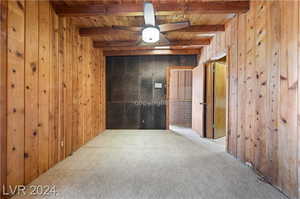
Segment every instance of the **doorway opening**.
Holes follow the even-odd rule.
[[[167,125],[171,130],[173,126],[174,127],[178,127],[191,128],[192,126],[192,79],[193,73],[192,75],[193,66],[171,66],[167,68],[167,100],[168,104],[167,109]]]
[[[167,68],[166,76],[167,83],[166,98],[167,96],[166,126],[173,131],[188,132],[185,134],[197,134],[202,138],[207,138],[214,142],[216,142],[225,148],[227,133],[228,91],[227,68],[226,57],[224,56],[223,58],[207,62],[204,65],[196,67],[184,66],[171,66]]]
[[[204,105],[205,103],[204,114],[205,115],[204,122],[205,130],[204,137],[214,139],[219,139],[225,144],[227,128],[227,101],[228,103],[227,96],[228,96],[227,91],[227,72],[226,57],[219,60],[210,62],[205,65],[205,70],[204,93]]]

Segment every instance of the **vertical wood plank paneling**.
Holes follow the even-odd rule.
[[[228,127],[229,143],[229,152],[235,156],[236,156],[237,150],[237,144],[236,146],[237,138],[237,109],[234,107],[237,107],[238,99],[237,85],[238,77],[238,72],[237,59],[238,61],[237,52],[238,48],[237,43],[237,29],[238,21],[236,17],[232,21],[230,29],[231,39],[229,49],[230,47],[229,54],[229,60],[228,65],[229,69],[229,93],[230,97],[229,102],[229,111],[228,115],[229,119]]]
[[[100,64],[101,60],[99,56],[99,50],[94,50],[95,56],[95,66],[94,71],[95,69],[95,79],[94,88],[95,96],[94,103],[95,103],[97,107],[95,111],[95,135],[96,137],[99,133],[101,128],[100,123],[101,105],[101,93],[100,84],[101,86],[100,77],[101,79],[100,72]]]
[[[95,105],[95,91],[94,86],[96,73],[95,75],[95,55],[96,57],[95,51],[92,47],[91,49],[91,58],[92,58],[90,63],[91,67],[90,69],[90,73],[94,75],[91,75],[90,77],[90,81],[91,99],[90,97],[91,105],[91,137],[94,137],[96,124],[95,123],[95,115],[96,117],[95,109],[97,109],[97,105]]]
[[[100,74],[101,78],[100,88],[101,90],[101,106],[102,104],[101,111],[101,122],[102,126],[101,131],[105,130],[106,128],[106,59],[103,54],[103,50],[100,50],[100,60],[101,66],[100,64],[101,72]]]
[[[68,138],[69,128],[68,123],[69,119],[68,110],[68,96],[69,90],[68,85],[69,65],[69,61],[68,56],[69,58],[68,47],[68,23],[68,18],[65,18],[64,25],[64,55],[63,59],[64,63],[63,80],[63,84],[64,106],[63,112],[64,116],[64,154],[64,159],[67,155],[67,150],[69,143],[68,144],[69,139]]]
[[[85,53],[87,49],[87,38],[81,38],[82,45],[81,52],[80,51],[82,58],[82,65],[79,66],[81,75],[79,75],[81,79],[81,94],[80,92],[81,98],[81,102],[80,106],[81,110],[80,109],[81,115],[81,129],[82,139],[82,143],[85,144],[88,136],[88,130],[86,130],[86,112],[87,102],[86,104],[87,94],[86,96],[87,91],[83,88],[86,88],[87,84],[86,75],[87,67],[87,61],[88,57],[85,56]]]
[[[79,40],[79,36],[76,28],[74,26],[72,31],[73,43],[73,60],[75,60],[75,63],[73,63],[72,81],[73,97],[73,118],[72,116],[73,122],[73,133],[72,139],[73,137],[72,143],[72,147],[73,151],[77,150],[79,146],[79,128],[78,130],[79,122],[79,86],[78,73],[78,69],[79,63],[81,59],[78,55],[78,50],[80,47]]]
[[[251,1],[251,9],[247,15],[247,30],[246,35],[247,39],[246,50],[246,101],[246,107],[245,112],[247,120],[245,122],[245,133],[246,131],[245,140],[245,161],[249,163],[253,164],[254,160],[254,151],[253,153],[254,145],[254,141],[253,134],[256,130],[255,106],[256,102],[255,98],[256,84],[255,56],[256,52],[255,45],[255,20],[256,1]]]
[[[7,127],[7,90],[7,59],[7,0],[4,0],[0,1],[0,94],[1,92],[0,99],[0,187],[0,193],[4,192],[2,191],[3,187],[6,185],[7,163]],[[0,197],[1,199],[2,197],[2,193]]]
[[[282,1],[250,0],[250,10],[246,14],[237,16],[226,25],[225,41],[228,52],[227,56],[230,74],[229,108],[231,109],[229,115],[229,131],[228,151],[241,160],[249,163],[264,176],[266,180],[279,188],[291,198],[299,198],[299,166],[296,162],[300,160],[299,145],[300,106],[299,93],[299,62],[300,24],[299,1]],[[223,50],[219,47],[222,43],[216,35],[209,46],[203,48],[199,63],[199,66]],[[236,122],[237,126],[236,137],[234,130]],[[234,48],[237,41],[238,49]]]
[[[60,58],[59,45],[59,36],[60,38],[59,29],[59,18],[55,13],[54,18],[54,39],[53,41],[55,42],[54,46],[55,48],[53,52],[54,52],[55,63],[56,67],[55,72],[55,116],[56,136],[55,145],[53,148],[55,156],[55,162],[56,164],[59,160],[60,161],[59,151],[60,147],[60,115],[60,87],[61,89],[60,80],[60,67],[59,63]]]
[[[59,115],[58,105],[59,103],[59,90],[58,79],[59,75],[58,62],[58,18],[52,9],[50,15],[51,20],[49,24],[50,28],[50,78],[49,104],[50,105],[49,110],[49,118],[50,116],[49,125],[50,134],[49,137],[49,167],[51,167],[58,162],[58,152],[59,142],[58,137]]]
[[[99,80],[98,72],[100,68],[97,67],[97,61],[98,55],[97,53],[98,51],[94,49],[92,49],[92,54],[91,52],[92,57],[91,80],[91,107],[92,107],[91,111],[92,111],[91,115],[92,133],[92,137],[96,136],[98,127],[98,119],[99,105],[101,104],[97,103],[98,96],[100,89],[97,89],[100,84],[97,84],[97,80],[98,82]]]
[[[7,150],[8,154],[7,167],[7,180],[9,185],[18,185],[24,183],[24,43],[25,15],[24,17],[25,6],[24,1],[21,0],[17,1],[8,1],[8,60],[7,83],[8,81],[7,90],[7,101],[9,102],[7,105],[7,134],[9,135],[7,138]]]
[[[79,106],[78,109],[79,112],[78,117],[79,122],[78,125],[78,146],[80,146],[84,144],[84,121],[84,88],[83,90],[84,86],[84,58],[83,51],[84,53],[83,39],[81,38],[79,38],[79,46],[77,54],[78,58],[78,82],[80,82],[78,88],[79,86],[78,93]]]
[[[73,109],[72,102],[72,72],[72,66],[71,61],[72,63],[72,56],[71,58],[72,53],[71,42],[72,42],[70,30],[71,29],[70,24],[70,19],[66,19],[66,23],[65,44],[66,45],[65,52],[64,56],[65,60],[64,81],[64,91],[65,89],[64,95],[65,103],[64,110],[65,118],[64,116],[65,122],[64,128],[65,134],[65,155],[68,156],[71,154],[72,150],[72,127],[73,129],[72,122],[72,107]]]
[[[246,59],[246,14],[243,14],[239,16],[238,25],[238,108],[238,116],[237,145],[237,158],[243,161],[245,160],[245,126],[245,119],[246,121],[245,115],[246,103],[245,105],[246,99],[246,72],[245,74]]]
[[[96,51],[97,55],[97,60],[101,60],[100,61],[96,61],[98,70],[98,77],[99,77],[97,82],[98,88],[96,88],[98,91],[98,96],[97,103],[99,103],[99,104],[98,111],[99,109],[98,116],[98,122],[97,120],[98,126],[97,130],[98,128],[97,136],[102,130],[102,113],[103,109],[102,108],[102,76],[102,69],[101,69],[103,61],[103,57],[101,57],[101,51],[99,50]],[[103,100],[106,101],[106,100],[107,99]]]
[[[55,165],[58,161],[57,147],[58,147],[58,111],[58,97],[57,92],[58,88],[57,84],[58,80],[58,73],[57,75],[58,67],[58,63],[57,59],[58,51],[58,33],[57,35],[58,27],[58,20],[54,10],[53,7],[50,7],[50,19],[49,23],[50,35],[50,59],[49,82],[49,88],[50,86],[49,95],[49,168],[50,168]]]
[[[70,19],[58,17],[48,1],[38,1],[22,0],[12,1],[0,0],[0,25],[1,29],[0,42],[0,61],[1,65],[0,72],[0,128],[1,154],[0,158],[1,170],[1,184],[6,182],[6,177],[9,185],[18,185],[30,183],[34,179],[61,160],[76,150],[86,142],[94,137],[105,128],[105,69],[103,53],[98,49],[93,49],[91,39],[79,37],[78,31]]]
[[[278,140],[278,115],[279,93],[279,85],[280,81],[279,74],[279,66],[280,44],[280,36],[281,38],[280,29],[280,23],[278,23],[280,20],[280,5],[279,1],[271,1],[267,4],[268,13],[267,18],[269,19],[267,22],[267,64],[266,64],[268,72],[267,91],[267,127],[266,132],[267,136],[266,138],[267,146],[268,172],[267,174],[270,182],[276,185],[278,184],[278,146],[277,148]]]
[[[86,39],[88,40],[84,39],[85,43],[85,52],[84,50],[85,58],[85,75],[85,98],[85,127],[84,125],[85,133],[85,143],[89,141],[91,139],[92,129],[89,127],[93,126],[91,124],[91,98],[90,100],[91,96],[90,86],[91,82],[90,80],[91,75],[90,71],[91,67],[91,58],[92,60],[91,53],[91,44],[92,44],[88,38]]]
[[[50,85],[49,87],[50,80],[49,76],[50,72],[50,30],[49,26],[50,16],[50,6],[49,2],[45,1],[39,1],[39,111],[39,170],[40,174],[46,171],[49,167],[49,95]]]
[[[291,198],[298,198],[298,168],[297,164],[298,156],[297,151],[299,147],[297,141],[298,137],[299,121],[296,111],[299,100],[297,91],[299,74],[299,57],[296,52],[299,48],[297,42],[299,38],[299,1],[251,1],[251,10],[247,13],[246,30],[247,37],[246,46],[246,98],[247,104],[245,112],[246,116],[246,134],[245,138],[246,146],[246,162],[251,162],[256,169],[266,176],[266,180],[277,186]],[[238,90],[240,97],[244,91],[240,87]],[[237,145],[238,151],[243,150],[241,145]],[[240,124],[244,123],[239,116],[238,120]],[[239,16],[239,23],[244,19]],[[243,73],[239,71],[239,79]],[[238,105],[237,109],[244,109]],[[240,38],[238,42],[242,42]],[[242,133],[240,129],[238,133]]]
[[[255,112],[255,116],[257,128],[254,134],[254,145],[255,155],[254,164],[257,169],[258,170],[263,173],[267,172],[268,169],[266,159],[266,122],[267,118],[266,111],[267,104],[266,98],[267,92],[266,88],[267,84],[266,57],[266,18],[267,10],[266,1],[261,0],[257,1],[257,5],[255,21],[256,28],[255,31],[256,52],[255,56],[256,80],[257,88],[255,97],[256,103]]]
[[[104,109],[103,110],[103,105],[106,100],[107,99],[103,99],[102,101],[103,95],[103,91],[102,93],[103,87],[103,76],[102,63],[106,62],[105,61],[105,56],[103,59],[101,50],[97,50],[97,56],[98,54],[97,60],[101,60],[97,62],[97,66],[99,70],[99,79],[98,83],[99,87],[98,89],[99,93],[98,99],[99,107],[99,118],[98,122],[99,128],[97,129],[99,129],[97,133],[99,136],[99,134],[102,130],[104,127],[105,126],[101,124],[105,124],[105,122],[103,122],[103,117],[102,117]],[[105,89],[106,91],[106,88]],[[106,116],[106,113],[105,114]]]
[[[39,36],[39,6],[35,1],[26,0],[26,20],[25,43],[25,155],[25,183],[29,183],[39,175],[38,163],[39,159],[39,152],[38,117],[38,102],[39,90],[38,84],[39,72],[39,40],[37,39]]]
[[[280,97],[279,114],[280,118],[279,125],[279,131],[280,131],[278,139],[279,141],[278,145],[279,163],[279,185],[283,190],[284,192],[288,193],[291,198],[298,198],[297,172],[297,140],[298,136],[297,131],[297,87],[298,75],[297,71],[298,65],[297,66],[298,58],[297,54],[298,46],[297,42],[298,40],[298,16],[299,12],[298,7],[298,1],[281,1],[281,46],[280,69]]]
[[[93,61],[95,58],[93,55],[93,49],[91,39],[88,43],[88,52],[90,59],[88,63],[88,71],[87,75],[88,85],[87,84],[88,92],[88,121],[87,126],[91,127],[90,128],[89,136],[89,140],[91,140],[93,138],[93,134],[94,130],[92,127],[93,127],[92,120],[93,115],[92,112],[92,92],[92,88],[93,80],[92,76],[95,74],[92,74],[93,62]]]
[[[58,84],[59,90],[59,133],[58,137],[59,143],[58,152],[59,160],[63,160],[65,157],[65,105],[65,85],[64,81],[65,63],[65,52],[66,44],[65,40],[66,34],[66,19],[64,18],[59,18],[59,36],[58,45],[59,43],[58,50],[59,54],[58,55],[59,78]]]
[[[96,115],[97,120],[96,121],[97,125],[95,131],[96,129],[96,135],[98,135],[100,133],[101,129],[101,121],[100,123],[101,117],[101,82],[101,71],[100,66],[101,68],[100,62],[101,64],[100,51],[98,50],[95,51],[96,56],[95,65],[96,75],[97,73],[96,82],[94,88],[97,93],[95,97],[96,97],[95,102],[96,103],[98,104],[97,108]]]
[[[94,136],[97,136],[100,131],[100,117],[100,109],[101,105],[100,104],[100,92],[101,90],[99,86],[100,86],[100,64],[99,66],[100,61],[99,56],[99,52],[98,50],[94,50],[95,57],[94,64],[94,74],[95,72],[94,79],[93,89],[94,97],[94,104],[96,107],[94,111],[95,116],[94,123],[95,123],[94,130]]]

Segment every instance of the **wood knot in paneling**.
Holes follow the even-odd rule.
[[[23,54],[18,51],[16,51],[16,56],[19,57],[23,57]]]
[[[288,121],[284,118],[281,118],[281,121],[286,124],[287,122]]]
[[[282,75],[280,75],[280,79],[283,80],[287,80],[287,77],[286,77]]]
[[[24,153],[24,158],[29,158],[29,154],[28,153]]]
[[[36,63],[32,62],[30,65],[32,70],[32,72],[36,72],[37,68]]]
[[[21,3],[23,2],[17,1],[17,4],[20,10],[21,9],[23,12],[24,10],[24,5]]]

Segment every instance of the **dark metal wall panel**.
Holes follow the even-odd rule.
[[[107,75],[107,129],[165,129],[166,112],[165,99],[166,68],[169,66],[196,66],[196,56],[184,55],[177,56],[172,55],[168,56],[131,56],[107,57]],[[158,89],[154,87],[155,82],[164,84],[162,89]]]
[[[154,126],[158,129],[164,129],[166,128],[166,124],[164,123],[166,123],[165,119],[166,121],[165,115],[166,117],[166,106],[161,104],[162,105],[154,105],[153,108],[154,108],[153,113],[153,117],[155,118],[154,121]]]
[[[126,107],[124,117],[125,119],[123,123],[124,128],[131,129],[135,129],[140,126],[140,106],[137,105],[133,103],[128,103],[124,106]]]
[[[140,128],[143,129],[151,129],[158,128],[154,126],[153,108],[154,105],[143,104],[142,106],[141,104],[140,115]]]

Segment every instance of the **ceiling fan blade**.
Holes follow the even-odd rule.
[[[149,2],[145,2],[144,5],[144,15],[145,25],[148,25],[155,26],[155,13],[154,9],[153,4]]]
[[[139,38],[137,40],[136,45],[139,46],[143,46],[145,42],[143,41],[141,36],[139,36]]]
[[[143,28],[142,27],[138,27],[124,26],[112,26],[113,29],[124,30],[134,32],[138,32],[142,31]]]
[[[175,23],[163,24],[159,25],[159,28],[161,32],[166,32],[173,31],[186,28],[190,26],[190,22],[186,21],[188,22],[179,22]]]
[[[160,38],[159,43],[162,44],[170,44],[170,41],[165,37],[166,36],[161,33],[160,34]]]

